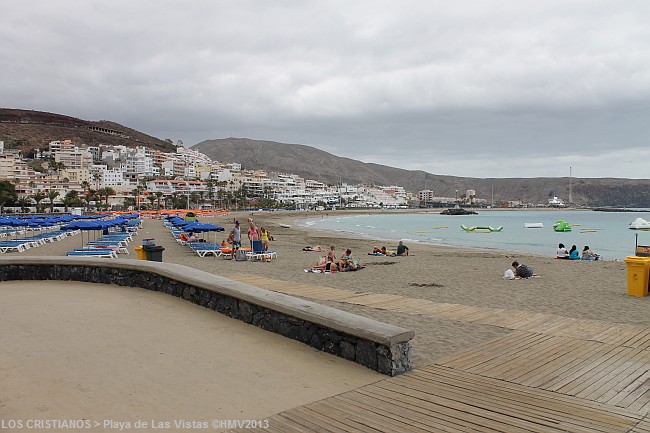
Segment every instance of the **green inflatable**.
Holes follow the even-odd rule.
[[[553,225],[554,231],[559,232],[569,232],[573,229],[572,228],[566,221],[562,220],[559,220]]]
[[[476,226],[468,227],[464,225],[461,224],[461,227],[464,231],[469,232],[479,231],[480,232],[499,232],[503,230],[503,226],[500,226],[495,228],[490,226]]]

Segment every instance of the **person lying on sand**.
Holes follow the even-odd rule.
[[[320,245],[318,245],[314,247],[310,246],[307,246],[302,249],[302,251],[315,251],[320,252],[324,251]]]

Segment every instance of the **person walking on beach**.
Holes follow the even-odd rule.
[[[231,231],[228,240],[233,246],[233,249],[237,249],[237,248],[241,247],[241,231],[239,223],[238,219],[237,221],[236,219],[234,228]]]

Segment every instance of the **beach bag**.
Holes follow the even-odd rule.
[[[235,260],[238,261],[246,261],[247,259],[246,253],[244,250],[240,249],[238,249],[235,254]]]
[[[501,278],[506,279],[511,279],[509,280],[515,279],[515,277],[514,273],[512,269],[507,269],[504,273],[503,277]]]

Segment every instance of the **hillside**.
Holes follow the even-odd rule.
[[[492,178],[471,178],[437,175],[424,172],[407,170],[340,157],[306,145],[289,144],[240,138],[228,138],[204,141],[192,147],[215,160],[226,162],[238,162],[248,169],[257,169],[285,173],[294,173],[306,178],[333,184],[344,182],[354,184],[399,185],[411,192],[427,189],[434,191],[435,195],[450,197],[459,196],[469,189],[475,190],[477,198],[498,202],[502,200],[520,200],[525,203],[546,204],[549,197],[558,196],[567,201],[569,194],[569,178],[532,178],[514,179]],[[27,110],[0,108],[0,138],[8,149],[15,148],[21,149],[25,155],[34,148],[45,149],[50,141],[68,139],[89,145],[106,144],[110,145],[143,146],[168,152],[175,151],[172,144],[111,121],[89,121],[58,114]],[[587,179],[573,178],[573,202],[578,205],[597,207],[650,207],[650,180],[616,179]]]
[[[493,193],[495,203],[501,200],[520,200],[525,203],[546,204],[549,197],[558,196],[567,201],[569,194],[569,178],[525,178],[519,179],[487,178],[471,178],[435,175],[421,171],[406,170],[377,164],[367,163],[337,156],[309,146],[239,138],[205,140],[192,147],[215,160],[226,162],[239,162],[247,169],[259,168],[268,171],[297,174],[303,177],[337,185],[339,181],[354,184],[399,185],[412,192],[430,188],[438,196],[454,197],[462,195],[467,189],[475,189],[477,197],[491,201]],[[572,178],[573,203],[585,206],[650,207],[650,180],[620,179],[590,179]]]
[[[0,108],[0,140],[5,141],[5,148],[19,148],[26,154],[32,149],[46,149],[49,142],[56,140],[71,140],[76,143],[92,145],[104,144],[113,145],[124,145],[130,147],[143,146],[167,152],[174,152],[174,146],[167,142],[110,121],[88,121],[58,114],[26,110]]]

